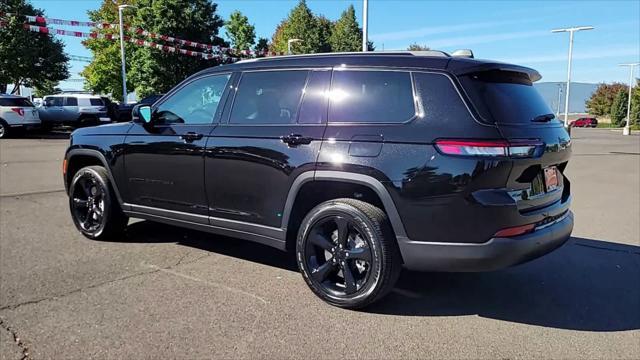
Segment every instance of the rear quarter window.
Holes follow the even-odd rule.
[[[366,71],[338,70],[333,73],[332,87],[330,92],[329,115],[329,122],[340,123],[402,123],[410,120],[415,117],[416,111],[410,72],[399,71]]]
[[[28,99],[24,98],[0,98],[0,106],[15,107],[34,107],[34,106]]]
[[[445,124],[451,122],[459,122],[470,117],[469,111],[449,77],[443,74],[433,73],[421,73],[417,72],[413,74],[416,90],[416,94],[420,101],[420,108],[418,114],[422,118],[428,123],[433,124]]]
[[[90,105],[95,106],[104,106],[104,103],[102,99],[96,98],[91,98],[90,100],[89,98],[90,104]]]

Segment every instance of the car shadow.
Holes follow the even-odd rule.
[[[33,130],[23,133],[21,137],[27,139],[69,139],[72,131],[71,129],[59,128],[61,129],[55,129],[51,131]]]
[[[366,308],[367,312],[387,315],[420,316],[426,317],[475,315],[487,318],[539,326],[582,331],[619,331],[640,329],[640,247],[584,238],[571,238],[564,246],[545,256],[525,264],[494,272],[476,273],[426,273],[403,271],[395,289],[382,300]],[[264,245],[232,238],[217,236],[147,221],[140,221],[129,225],[125,241],[142,243],[171,242],[292,271],[298,271],[293,255]]]

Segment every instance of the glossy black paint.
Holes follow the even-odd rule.
[[[562,186],[555,191],[535,198],[530,196],[531,184],[530,173],[538,173],[543,167],[555,165],[563,172],[570,155],[570,138],[558,122],[521,126],[499,126],[480,121],[456,76],[481,69],[506,69],[524,72],[534,79],[539,76],[534,70],[505,64],[447,57],[422,57],[394,54],[388,55],[318,55],[245,62],[210,69],[194,75],[184,82],[206,75],[225,72],[233,73],[215,119],[207,125],[151,126],[133,123],[82,129],[73,133],[67,157],[72,164],[77,149],[91,150],[101,154],[110,170],[125,210],[133,209],[130,215],[157,219],[169,217],[178,225],[199,224],[201,230],[233,229],[229,234],[283,248],[289,226],[288,219],[300,185],[295,180],[314,181],[314,173],[331,174],[329,181],[353,182],[373,188],[382,201],[388,214],[398,214],[397,219],[390,217],[402,250],[410,243],[473,244],[487,243],[499,229],[538,222],[567,211],[570,203],[569,181],[561,175]],[[236,125],[228,122],[237,84],[243,71],[299,68],[310,73],[307,89],[328,90],[333,67],[344,69],[375,69],[411,72],[416,100],[416,116],[398,124],[336,124],[327,119],[327,97],[303,97],[297,123],[272,125]],[[504,139],[536,139],[544,143],[544,152],[541,157],[530,159],[452,157],[440,154],[432,144],[441,138]],[[200,133],[203,137],[190,142],[182,138],[188,132]],[[426,85],[438,88],[438,94],[420,91]],[[289,138],[304,139],[301,143],[288,143]],[[158,208],[154,214],[146,212],[145,207]]]

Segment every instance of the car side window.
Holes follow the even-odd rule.
[[[64,98],[62,97],[49,97],[44,99],[46,106],[63,106],[63,102]]]
[[[65,106],[78,106],[78,99],[74,97],[69,97],[65,98]]]
[[[175,92],[165,101],[155,108],[154,113],[154,117],[158,124],[208,124],[212,122],[230,76],[230,74],[208,76],[194,80]]]
[[[416,114],[411,77],[410,72],[394,71],[366,71],[338,70],[333,73],[332,87],[329,96],[329,122],[352,123],[403,123],[413,118]]]
[[[234,101],[230,117],[230,123],[235,124],[289,124],[296,123],[298,110],[307,79],[308,71],[304,70],[285,70],[281,71],[271,71],[249,72],[243,73]]]

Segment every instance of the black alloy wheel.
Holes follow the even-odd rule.
[[[354,309],[364,307],[381,298],[392,289],[399,275],[402,263],[396,241],[385,213],[371,204],[356,199],[338,199],[325,202],[317,206],[309,212],[301,224],[296,245],[296,257],[299,269],[308,285],[317,296],[332,305]]]
[[[104,217],[105,208],[104,191],[94,176],[83,176],[74,183],[71,202],[73,215],[82,229],[88,232],[95,232],[104,226],[105,215]]]
[[[103,239],[122,234],[128,222],[128,218],[122,211],[110,185],[106,169],[100,166],[89,166],[79,170],[74,176],[69,189],[69,206],[74,223],[83,235],[91,239]]]
[[[325,291],[336,296],[342,296],[354,294],[366,283],[371,272],[372,250],[368,240],[357,224],[345,217],[339,215],[326,217],[315,223],[311,229],[305,247],[305,260],[309,267],[309,274],[312,280]]]

